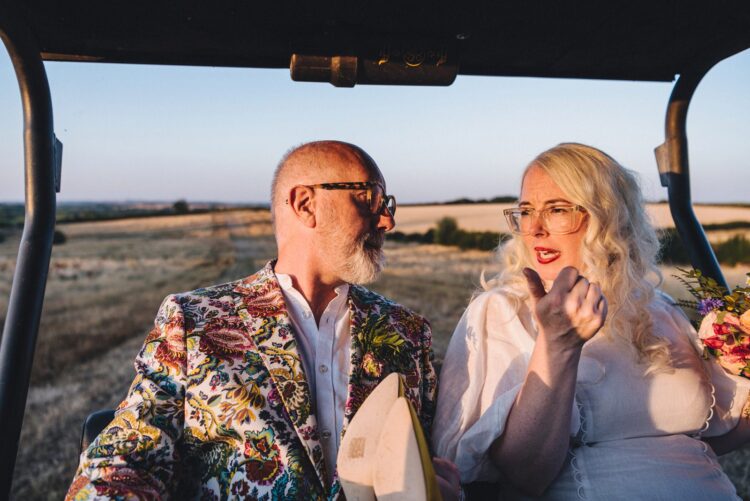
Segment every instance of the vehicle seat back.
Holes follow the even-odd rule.
[[[87,417],[83,424],[79,455],[83,453],[87,449],[90,444],[109,423],[113,420],[115,412],[113,409],[107,409],[94,412]]]

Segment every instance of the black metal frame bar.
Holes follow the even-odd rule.
[[[693,267],[700,270],[705,275],[714,279],[726,288],[727,284],[717,259],[701,225],[695,215],[692,205],[689,172],[688,149],[686,127],[688,107],[698,85],[713,64],[702,70],[680,76],[673,89],[667,109],[665,127],[665,142],[655,150],[662,186],[667,187],[670,210],[679,236],[685,247]]]
[[[55,224],[57,175],[54,167],[59,164],[61,147],[54,136],[52,106],[48,81],[35,39],[27,29],[15,19],[2,3],[0,7],[0,34],[14,67],[22,99],[24,124],[25,188],[25,221],[19,248],[0,350],[0,499],[8,499],[10,491],[28,390],[51,253]]]

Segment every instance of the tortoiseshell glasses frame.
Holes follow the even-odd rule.
[[[365,190],[367,194],[367,203],[373,215],[377,215],[382,214],[385,209],[390,217],[394,219],[397,205],[395,197],[391,195],[387,195],[383,186],[379,182],[371,181],[365,182],[343,182],[323,183],[311,185],[301,185],[307,188],[329,190]]]

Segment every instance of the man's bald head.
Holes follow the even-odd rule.
[[[271,203],[272,216],[274,216],[280,204],[284,204],[287,195],[290,189],[297,185],[306,185],[336,182],[347,182],[357,180],[351,176],[363,173],[368,176],[374,176],[383,183],[382,175],[374,161],[365,151],[355,145],[338,141],[317,141],[304,144],[293,149],[286,153],[276,168],[272,182]]]

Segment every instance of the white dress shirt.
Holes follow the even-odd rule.
[[[296,335],[296,339],[304,370],[315,405],[315,413],[323,450],[329,485],[332,481],[343,425],[343,417],[346,400],[348,396],[348,381],[350,369],[350,320],[347,300],[349,288],[348,283],[335,288],[336,296],[325,308],[318,326],[308,303],[302,294],[294,288],[290,275],[276,273]]]

